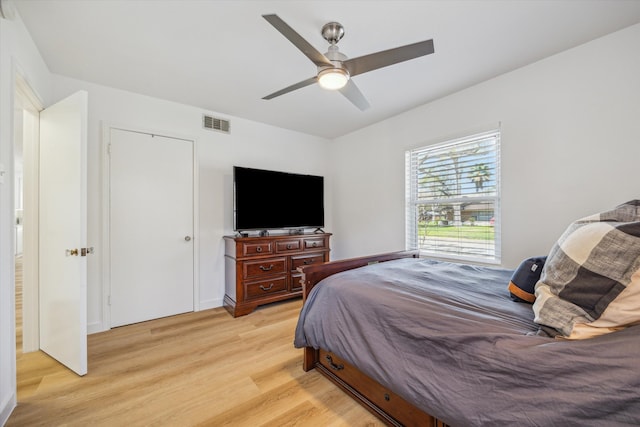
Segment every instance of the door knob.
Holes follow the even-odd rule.
[[[65,251],[65,255],[68,256],[78,256],[79,251],[78,251],[77,247],[76,249],[66,249]]]
[[[190,236],[185,236],[184,240],[188,242],[192,239],[191,238]]]

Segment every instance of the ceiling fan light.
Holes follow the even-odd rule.
[[[348,71],[340,68],[329,68],[319,72],[318,77],[318,82],[321,87],[328,90],[337,90],[343,88],[347,83],[350,77]]]

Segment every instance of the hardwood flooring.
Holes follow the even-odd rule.
[[[383,424],[324,377],[314,371],[305,373],[302,369],[302,350],[293,348],[293,334],[302,300],[293,300],[262,307],[247,316],[233,318],[222,308],[174,316],[114,329],[88,337],[88,375],[81,377],[63,367],[42,352],[17,354],[18,404],[6,426],[284,426],[378,426]]]

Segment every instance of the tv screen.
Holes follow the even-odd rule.
[[[251,230],[319,228],[324,227],[324,178],[320,176],[298,174],[234,166],[234,231]]]

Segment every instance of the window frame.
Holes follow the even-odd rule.
[[[501,215],[500,202],[501,192],[500,177],[501,163],[500,159],[501,133],[499,128],[454,139],[447,140],[410,149],[405,152],[405,245],[407,250],[419,250],[421,256],[481,264],[501,265]],[[438,237],[432,238],[430,246],[435,244],[436,248],[428,249],[421,244],[418,229],[420,207],[428,205],[459,205],[471,202],[493,205],[493,248],[487,247],[484,251],[490,252],[483,255],[475,255],[470,252],[472,248],[461,243],[460,237],[455,241],[457,252],[437,249]],[[480,195],[474,194],[467,189],[466,194],[461,191],[461,172],[455,179],[458,194],[442,196],[435,196],[434,186],[420,186],[418,176],[420,168],[417,164],[419,156],[441,152],[445,149],[463,148],[492,139],[493,149],[486,152],[493,158],[490,171],[494,174],[491,179],[493,191],[484,192]],[[446,171],[455,171],[455,166],[438,172],[447,176]],[[422,197],[418,197],[419,188],[423,188]],[[423,196],[427,192],[433,193],[433,197]],[[469,168],[476,165],[468,164],[464,167]],[[459,210],[457,219],[461,218]]]

